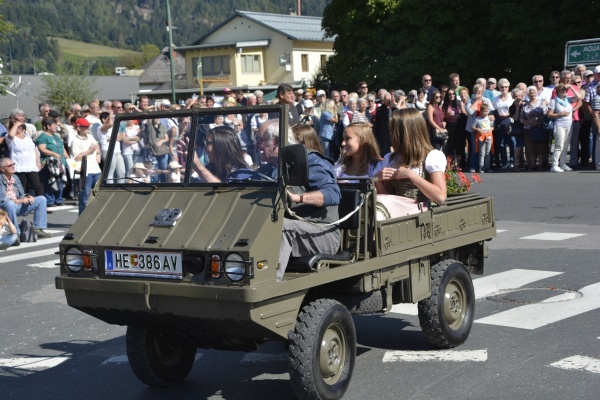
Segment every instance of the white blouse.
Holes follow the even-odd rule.
[[[10,157],[15,164],[15,172],[38,172],[36,152],[38,151],[35,144],[31,138],[27,135],[22,139],[16,136],[11,140],[7,134],[6,140],[10,153]]]
[[[428,173],[439,172],[445,172],[447,165],[447,160],[445,155],[442,151],[433,149],[429,152],[425,160],[425,168]],[[392,164],[398,165],[401,164],[401,160],[397,164],[396,159],[400,156],[393,153],[389,153],[384,156],[383,160],[378,164],[376,169],[373,173],[373,177],[381,170],[388,167]],[[411,167],[410,169],[420,175],[421,171],[421,167]]]

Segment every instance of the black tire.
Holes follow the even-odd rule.
[[[305,306],[299,313],[294,331],[290,332],[289,355],[291,385],[295,395],[299,399],[340,399],[346,391],[350,382],[356,358],[356,332],[352,318],[348,310],[340,303],[331,299],[318,299]]]
[[[469,273],[461,262],[454,260],[444,260],[431,267],[432,292],[429,298],[418,303],[418,312],[421,328],[428,342],[438,348],[452,348],[460,345],[465,342],[469,335],[472,326],[475,308],[475,296],[472,281]]]
[[[181,340],[166,332],[154,329],[128,326],[126,336],[126,347],[129,363],[135,375],[145,384],[152,387],[168,386],[181,381],[189,374],[195,360],[196,346]]]

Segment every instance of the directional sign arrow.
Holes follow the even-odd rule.
[[[576,50],[574,51],[570,54],[571,56],[576,58],[577,57],[582,54],[583,53],[581,53]]]

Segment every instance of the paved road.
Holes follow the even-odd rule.
[[[387,316],[360,316],[354,318],[358,335],[358,356],[353,378],[346,399],[596,399],[600,390],[600,260],[597,242],[600,235],[600,173],[588,171],[558,174],[542,173],[494,173],[485,175],[483,184],[475,186],[474,190],[494,197],[499,236],[492,241],[484,275],[474,280],[477,298],[475,323],[468,341],[461,347],[447,352],[433,351],[422,338],[414,306],[396,306]],[[46,239],[35,244],[9,250],[0,254],[0,386],[3,398],[14,399],[46,398],[61,399],[77,396],[88,399],[165,399],[283,399],[292,397],[286,370],[286,351],[280,343],[268,343],[254,353],[199,351],[190,377],[179,387],[152,391],[136,380],[127,363],[124,346],[124,328],[107,325],[68,307],[61,292],[54,289],[56,239]],[[65,231],[77,216],[76,209],[56,210],[50,217],[50,230]]]

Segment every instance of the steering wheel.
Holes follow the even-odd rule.
[[[268,176],[253,170],[247,169],[240,169],[231,172],[226,179],[227,182],[232,182],[255,181],[265,181],[274,182],[275,180]],[[244,177],[240,177],[241,174]]]

